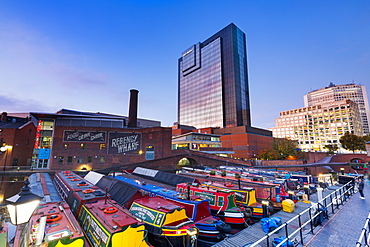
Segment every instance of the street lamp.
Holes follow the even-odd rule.
[[[20,193],[9,198],[5,200],[7,208],[11,221],[12,225],[18,225],[23,224],[28,222],[34,211],[37,207],[41,201],[42,197],[34,194],[30,191],[29,185],[29,181],[27,180],[23,183],[26,185],[22,188]]]
[[[1,146],[0,149],[1,152],[5,152],[5,159],[3,169],[4,172],[6,170],[6,166],[7,154],[8,153],[7,150],[9,150],[13,147],[9,145],[3,145],[5,146]]]

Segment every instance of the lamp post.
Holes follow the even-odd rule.
[[[13,196],[5,200],[7,209],[12,223],[14,225],[18,225],[23,224],[28,222],[34,211],[37,207],[41,201],[42,197],[34,194],[30,191],[29,185],[29,181],[27,179],[24,183],[26,185],[22,188],[20,193]]]
[[[5,159],[4,163],[3,170],[5,173],[6,167],[7,156],[8,150],[9,150],[13,147],[12,146],[6,145],[2,146],[1,145],[0,150],[1,152],[5,152]]]

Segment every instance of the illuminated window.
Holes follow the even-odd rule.
[[[64,149],[67,149],[68,148],[68,144],[64,144]]]
[[[85,144],[83,143],[81,143],[80,146],[81,149],[85,149]]]
[[[105,163],[105,159],[102,155],[102,157],[100,157],[100,163]]]
[[[106,144],[100,144],[100,150],[105,150],[106,148]]]
[[[63,163],[64,159],[64,156],[59,156],[58,159],[58,163]]]
[[[78,157],[77,163],[82,163],[83,162],[83,158],[82,157]]]

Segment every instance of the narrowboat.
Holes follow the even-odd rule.
[[[148,192],[152,196],[159,196],[167,199],[174,202],[178,203],[185,208],[187,216],[194,221],[195,225],[199,231],[198,240],[200,242],[203,244],[214,244],[220,241],[226,237],[229,232],[230,234],[231,227],[224,222],[218,218],[211,215],[210,208],[208,200],[200,200],[194,201],[190,200],[186,200],[179,197],[180,193],[178,191],[169,189],[161,186],[152,184],[148,182],[140,181],[136,179],[137,177],[131,174],[116,174],[111,177],[132,185],[142,190]],[[94,177],[100,176],[94,172],[89,172],[85,178]],[[98,179],[91,179],[92,181],[96,181]]]
[[[208,199],[212,215],[218,217],[233,228],[244,228],[248,226],[250,222],[250,212],[245,210],[244,208],[241,208],[236,205],[236,200],[235,193],[229,190],[223,189],[221,190],[209,187],[209,186],[193,183],[193,184],[182,183],[176,185],[176,190],[180,192],[180,196],[184,199],[189,199],[193,200],[202,199]]]
[[[71,208],[77,219],[86,237],[90,246],[108,247],[135,246],[145,247],[146,246],[152,246],[149,242],[147,236],[147,230],[145,225],[142,220],[130,213],[128,209],[120,206],[116,201],[112,199],[98,187],[86,181],[86,180],[74,173],[69,171],[55,173],[54,179],[56,186]]]
[[[135,187],[115,179],[113,181],[109,178],[105,177],[96,182],[96,185],[88,179],[80,179],[87,184],[84,188],[90,188],[95,190],[95,192],[101,190],[100,188],[107,188],[106,192],[112,197],[112,201],[116,202],[115,207],[120,207],[124,209],[131,209],[128,211],[134,217],[145,224],[145,228],[148,234],[146,234],[150,243],[156,246],[182,246],[186,247],[195,246],[197,243],[198,232],[194,225],[194,222],[187,217],[184,208],[168,200],[159,197],[155,199],[157,206],[154,210],[161,212],[157,217],[164,217],[163,221],[159,221],[160,224],[153,224],[150,217],[146,217],[144,214],[148,212],[151,217],[154,214],[147,210],[152,204],[145,200],[149,205],[139,203],[136,201],[148,197],[142,191]],[[67,181],[71,184],[67,187],[73,188],[75,182],[81,183],[81,181],[75,181],[71,182],[68,178],[71,175],[62,174],[58,173],[56,178],[60,180]],[[135,202],[143,207],[143,208],[148,208],[141,213],[135,211],[131,211],[132,206]],[[90,200],[84,200],[81,210],[86,210],[90,208],[90,205],[95,203]],[[79,188],[74,188],[73,199],[77,198],[77,202],[82,198],[80,194]],[[165,208],[159,208],[161,204],[170,207],[176,208],[176,210],[170,212]],[[103,208],[103,206],[94,206],[96,212],[96,208]],[[76,200],[68,200],[72,203],[76,203]],[[102,198],[101,198],[99,202],[107,200]],[[84,221],[79,216],[78,221]],[[77,204],[75,208],[79,208]],[[107,194],[105,198],[109,195]]]
[[[33,193],[38,195],[43,198],[27,224],[24,224],[17,227],[13,245],[15,247],[33,246],[54,247],[85,247],[85,238],[82,230],[70,209],[69,205],[64,201],[61,198],[53,185],[52,180],[48,173],[35,173],[28,178],[30,190]]]
[[[255,219],[253,220],[258,220],[269,215],[268,210],[265,213],[261,203],[257,202],[256,197],[256,192],[254,188],[248,187],[244,187],[240,186],[240,182],[238,186],[230,182],[221,183],[212,181],[207,181],[203,183],[203,184],[212,188],[214,188],[220,190],[226,189],[231,191],[235,193],[236,201],[236,202],[238,206],[246,208],[250,208],[252,212],[251,218]]]
[[[171,247],[174,246],[186,246],[190,247],[197,246],[197,238],[198,232],[193,221],[187,217],[185,208],[178,204],[157,196],[152,197],[147,195],[134,201],[129,209],[132,214],[146,222],[149,233],[149,240],[159,246]]]

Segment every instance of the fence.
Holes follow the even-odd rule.
[[[264,237],[250,245],[250,247],[261,246],[272,246],[272,235],[280,231],[280,230],[284,231],[285,238],[278,244],[273,246],[279,247],[282,246],[288,246],[289,241],[293,243],[298,244],[304,245],[305,238],[303,232],[308,231],[312,234],[314,234],[314,229],[323,222],[323,220],[328,218],[328,217],[336,212],[343,203],[349,199],[355,193],[354,186],[353,182],[351,181],[346,184],[331,193],[324,198],[320,200],[315,204],[305,210],[280,226],[267,234]],[[294,227],[298,224],[298,228]]]
[[[360,236],[356,244],[356,247],[366,246],[367,247],[369,246],[369,242],[370,224],[370,212],[366,219],[366,221],[363,228],[362,229]]]

